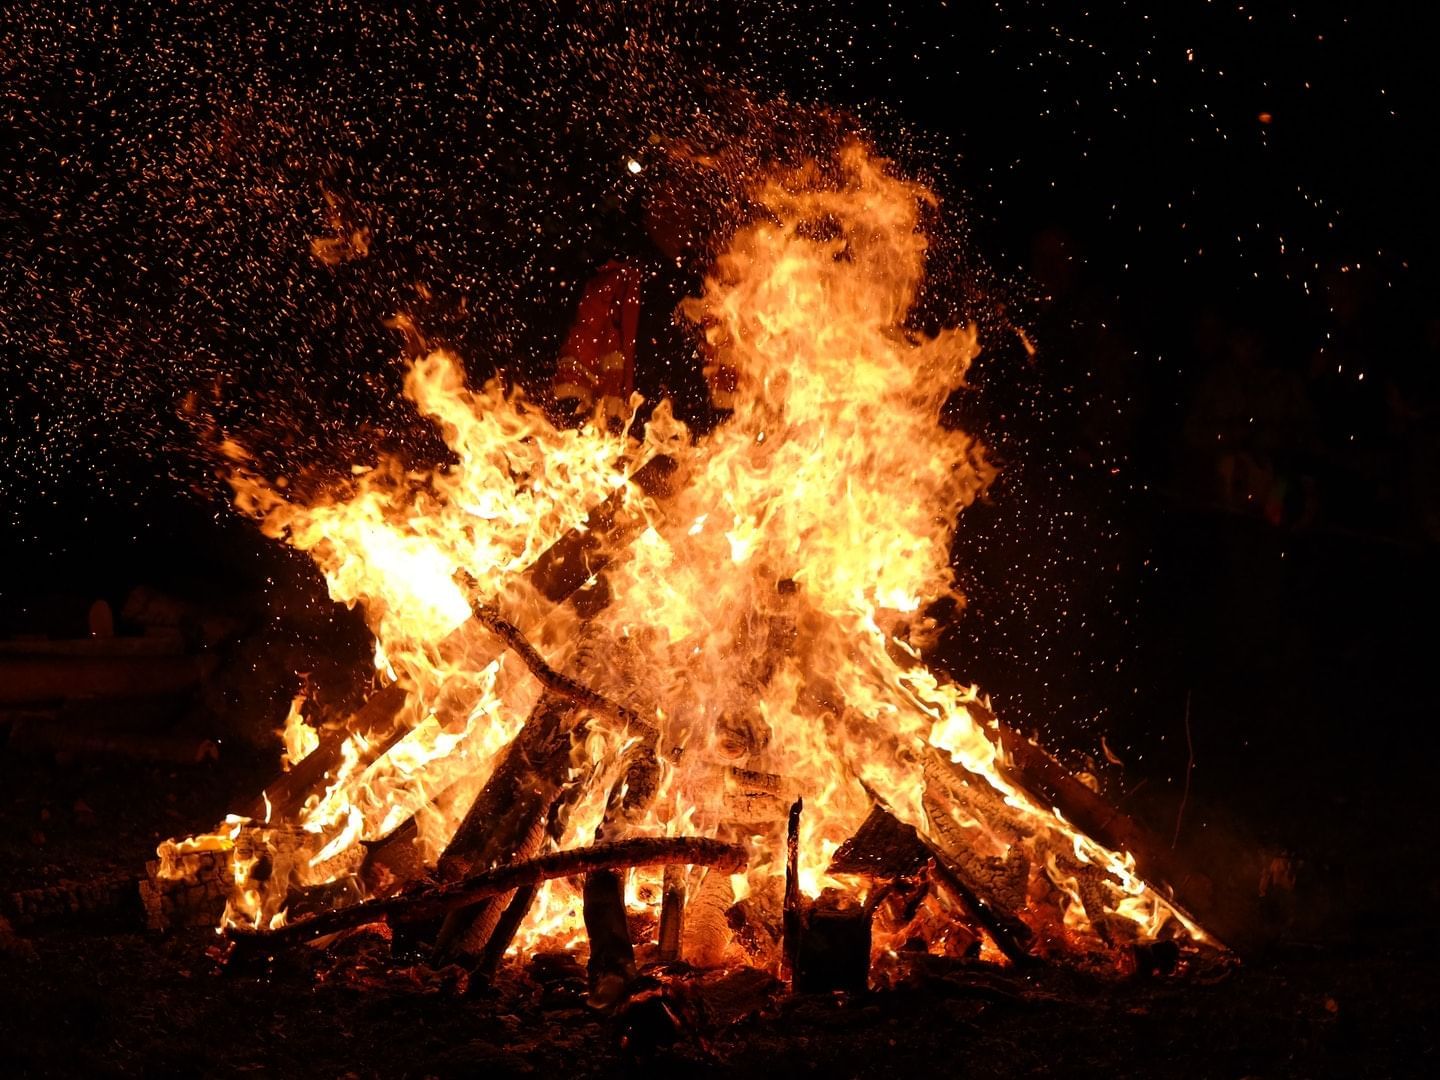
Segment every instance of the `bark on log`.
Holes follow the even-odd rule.
[[[165,931],[174,926],[217,926],[234,882],[231,849],[205,850],[174,853],[162,863],[159,859],[146,862],[147,880],[139,883],[140,898],[145,909],[147,925],[151,930]]]
[[[1058,809],[1070,823],[1098,842],[1114,850],[1130,852],[1135,858],[1137,871],[1148,881],[1175,881],[1178,876],[1173,858],[1154,834],[1082,783],[1042,747],[1000,722],[997,726],[999,742],[1008,759],[1003,772],[1037,802]]]
[[[877,880],[914,877],[920,874],[932,859],[930,852],[920,840],[914,828],[901,823],[885,809],[877,805],[852,837],[844,842],[835,852],[828,869],[830,874],[858,874]]]
[[[599,871],[672,864],[719,867],[731,874],[745,869],[748,856],[743,847],[701,837],[636,838],[545,855],[531,860],[489,870],[466,879],[394,897],[374,900],[292,923],[272,931],[230,929],[226,934],[242,947],[271,951],[303,943],[356,926],[381,920],[404,922],[428,920],[495,895],[556,878],[578,876]]]
[[[132,872],[119,872],[100,876],[86,881],[62,881],[51,885],[14,891],[5,897],[0,914],[8,918],[15,926],[24,927],[55,918],[106,914],[135,904],[138,881]]]
[[[630,938],[621,877],[614,869],[600,869],[587,874],[583,886],[583,916],[590,948],[587,972],[590,1000],[593,1005],[609,1007],[624,999],[636,975],[633,944]]]
[[[1031,930],[1017,916],[986,896],[984,884],[975,880],[962,863],[958,861],[939,844],[921,835],[922,840],[935,856],[935,874],[961,902],[970,917],[987,932],[1004,955],[1018,966],[1030,963],[1029,944],[1033,936]]]
[[[715,968],[722,964],[732,935],[727,914],[736,901],[729,875],[713,870],[706,874],[690,907],[689,931],[685,944],[685,959],[697,968]]]

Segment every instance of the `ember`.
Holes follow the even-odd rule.
[[[1162,871],[1142,835],[1033,745],[1003,727],[977,688],[956,685],[924,664],[935,599],[960,599],[948,556],[955,520],[996,474],[977,441],[938,418],[981,346],[974,327],[922,334],[906,323],[923,279],[932,194],[854,142],[831,159],[775,172],[751,191],[755,214],[733,234],[684,314],[703,335],[708,377],[733,414],[710,434],[696,438],[661,401],[643,424],[558,427],[516,387],[467,386],[456,357],[436,351],[413,361],[405,393],[440,429],[457,463],[420,474],[394,458],[358,468],[350,489],[304,503],[254,469],[244,448],[228,443],[236,503],[270,535],[310,554],[339,602],[362,607],[375,636],[376,691],[352,717],[318,717],[298,698],[284,727],[286,772],[248,809],[208,835],[163,843],[145,890],[153,923],[210,919],[238,943],[268,951],[383,918],[430,936],[436,961],[492,971],[504,954],[586,951],[594,1000],[619,1000],[648,960],[785,970],[804,987],[862,988],[917,950],[1021,963],[1043,955],[1128,971],[1139,947],[1167,941],[1189,956],[1224,950],[1140,873]]]

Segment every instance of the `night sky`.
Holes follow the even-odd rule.
[[[0,40],[0,392],[7,410],[0,428],[0,605],[22,610],[46,589],[102,592],[216,563],[264,577],[267,557],[226,506],[213,451],[219,432],[236,435],[275,468],[317,485],[384,450],[433,463],[441,447],[399,397],[401,340],[384,322],[405,311],[432,342],[457,349],[477,377],[496,371],[541,386],[589,271],[637,243],[634,216],[652,174],[625,168],[659,133],[758,160],[818,146],[835,127],[860,130],[945,199],[922,321],[979,320],[987,350],[950,418],[980,432],[1007,468],[988,501],[962,518],[955,559],[972,602],[946,645],[958,675],[990,685],[1012,717],[1073,728],[1124,721],[1146,682],[1146,638],[1167,593],[1168,523],[1181,513],[1243,519],[1278,536],[1325,534],[1412,550],[1440,539],[1436,486],[1438,210],[1428,163],[1440,151],[1430,49],[1436,27],[1420,5],[1354,5],[1205,3],[757,3],[728,0],[675,5],[247,3],[10,6]],[[680,355],[641,381],[679,395],[681,411],[707,422],[699,382]],[[339,257],[329,265],[312,245],[330,238]],[[1039,346],[1033,361],[1018,344],[1017,326]],[[359,229],[369,238],[362,256],[344,242]]]

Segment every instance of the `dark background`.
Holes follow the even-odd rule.
[[[1104,4],[1086,13],[1072,3],[764,4],[743,1],[666,6],[422,4],[16,5],[0,33],[0,401],[0,613],[8,630],[80,634],[89,601],[144,583],[189,593],[264,594],[275,608],[309,608],[340,650],[362,642],[353,618],[329,612],[306,562],[266,542],[228,510],[212,452],[219,432],[238,436],[273,468],[318,483],[383,450],[434,461],[439,447],[398,396],[400,340],[382,321],[403,310],[481,376],[497,368],[541,386],[588,271],[629,240],[643,185],[622,168],[655,131],[759,143],[816,103],[845,111],[947,200],[927,313],[980,321],[987,351],[955,409],[1006,466],[990,497],[961,518],[955,560],[971,602],[941,646],[940,661],[991,691],[1002,714],[1045,735],[1168,833],[1191,771],[1183,840],[1198,853],[1298,851],[1346,908],[1368,913],[1378,874],[1406,880],[1408,853],[1433,813],[1419,795],[1433,752],[1429,625],[1437,591],[1437,209],[1426,164],[1440,151],[1429,55],[1435,20],[1421,5]],[[329,268],[310,256],[310,239],[370,228],[367,257]],[[703,421],[696,379],[680,359],[663,382]],[[1366,844],[1380,829],[1407,853],[1372,867]],[[1039,346],[1033,361],[1017,344],[1017,325]]]

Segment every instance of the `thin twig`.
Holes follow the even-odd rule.
[[[1174,835],[1172,839],[1172,851],[1177,845],[1191,784],[1191,775],[1194,763],[1194,751],[1191,730],[1190,718],[1191,710],[1191,691],[1187,690],[1184,717],[1184,725],[1188,757],[1182,798],[1178,809]]]

